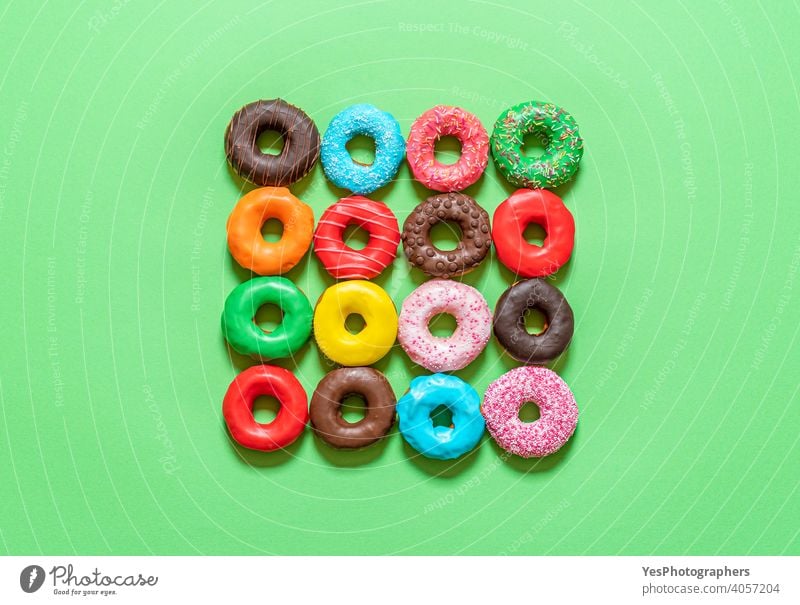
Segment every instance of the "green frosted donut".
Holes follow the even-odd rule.
[[[532,189],[558,186],[568,181],[576,171],[583,154],[583,141],[579,134],[577,124],[573,117],[563,109],[551,103],[528,101],[509,108],[500,115],[495,124],[491,139],[492,156],[499,170],[512,185]],[[521,151],[524,136],[533,132],[545,141],[545,151],[540,157],[532,158],[525,157]]]
[[[254,278],[237,286],[227,297],[222,317],[222,329],[226,339],[233,349],[242,354],[246,354],[265,360],[292,356],[308,339],[311,333],[313,313],[312,307],[308,299],[291,281],[283,277],[272,276]],[[272,332],[265,332],[256,323],[254,318],[259,308],[266,304],[273,304],[279,307],[284,315],[281,322]]]

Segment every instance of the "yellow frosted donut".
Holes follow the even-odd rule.
[[[314,315],[313,325],[316,342],[324,354],[332,360],[344,366],[367,366],[376,362],[389,352],[395,341],[398,327],[398,317],[393,301],[383,289],[371,282],[363,280],[351,280],[338,283],[326,289],[317,303]],[[356,334],[350,333],[344,325],[348,315],[361,315],[366,326]]]

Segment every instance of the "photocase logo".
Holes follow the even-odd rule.
[[[23,569],[20,575],[20,585],[23,591],[27,593],[34,593],[43,585],[45,578],[45,571],[41,566],[35,565],[29,565]]]

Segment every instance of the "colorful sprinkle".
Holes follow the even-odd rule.
[[[402,347],[413,361],[429,370],[437,372],[463,369],[476,358],[486,346],[491,333],[492,314],[484,297],[474,288],[463,283],[442,279],[433,279],[416,288],[403,302],[399,318],[398,339]],[[434,336],[427,327],[434,316],[443,313],[453,315],[458,326],[451,336],[445,338]]]
[[[407,160],[415,178],[428,188],[442,192],[460,191],[476,182],[483,173],[488,162],[489,136],[476,116],[461,108],[452,106],[438,105],[424,113],[416,119],[411,128],[406,149]],[[460,158],[455,164],[447,165],[438,162],[435,157],[435,144],[442,136],[455,136],[460,142],[462,148]]]
[[[509,108],[497,118],[491,138],[493,158],[499,170],[512,185],[532,189],[558,186],[570,180],[576,171],[583,154],[583,141],[579,134],[577,123],[569,113],[554,104],[535,101],[529,101]],[[545,152],[537,158],[528,158],[522,152],[525,134],[536,134],[545,142]]]
[[[555,453],[570,439],[576,427],[578,419],[578,409],[573,395],[567,384],[554,372],[546,368],[526,366],[513,369],[491,383],[487,389],[481,410],[489,432],[502,449],[524,458],[542,457]],[[519,419],[519,411],[525,402],[535,402],[540,410],[540,419],[527,424]]]

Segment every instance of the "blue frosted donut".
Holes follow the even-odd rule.
[[[396,409],[399,417],[399,429],[405,440],[415,449],[427,457],[445,460],[456,458],[473,449],[482,437],[485,427],[485,423],[480,411],[480,398],[477,392],[467,383],[455,376],[439,373],[432,375],[414,378],[411,382],[409,391],[398,401]],[[434,426],[431,415],[437,407],[442,405],[447,406],[452,414],[452,427]]]
[[[338,187],[350,190],[354,193],[366,195],[389,183],[395,175],[404,156],[405,144],[399,124],[392,115],[369,104],[357,104],[347,108],[334,117],[323,137],[321,147],[321,161],[327,178]],[[358,134],[372,138],[375,143],[375,158],[373,163],[368,165],[353,161],[345,145]]]

